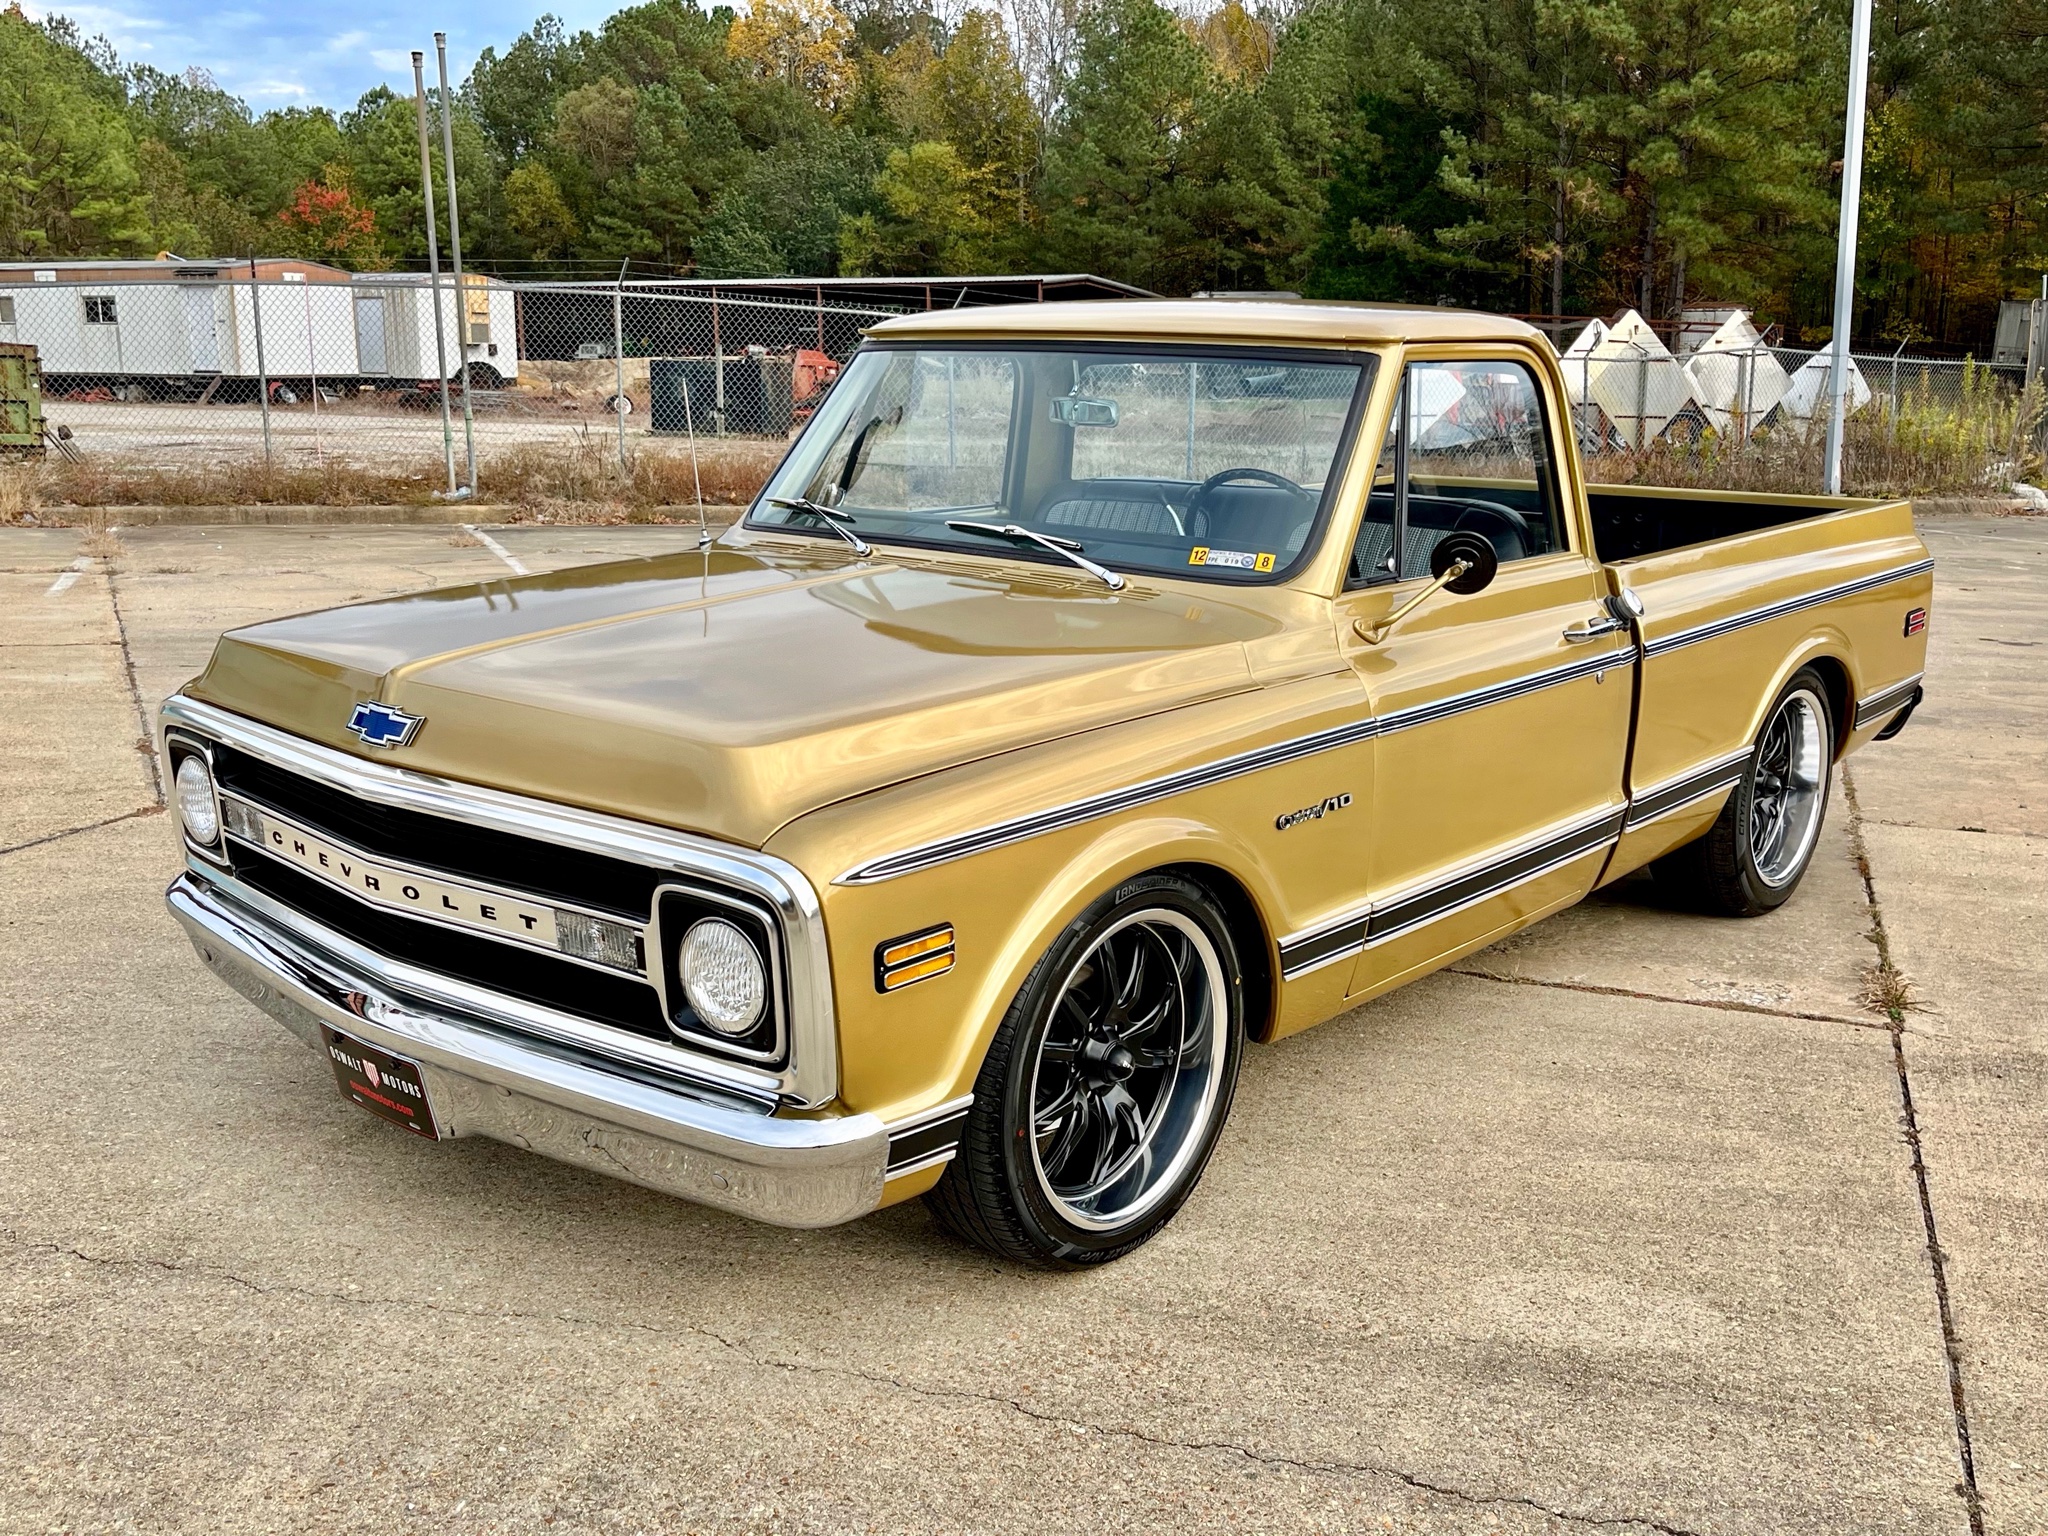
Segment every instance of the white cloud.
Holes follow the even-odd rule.
[[[295,81],[270,80],[252,83],[242,87],[242,94],[249,98],[302,100],[310,97],[309,89],[302,83]]]
[[[324,51],[331,55],[349,54],[358,50],[369,38],[369,33],[359,30],[344,33],[329,39],[326,44]]]

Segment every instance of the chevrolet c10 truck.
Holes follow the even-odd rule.
[[[1586,485],[1554,351],[1522,323],[1452,310],[1246,301],[1047,305],[914,316],[877,325],[741,522],[688,551],[366,603],[234,630],[161,715],[185,858],[167,901],[209,967],[325,1056],[346,1098],[426,1138],[482,1135],[766,1222],[817,1227],[923,1194],[945,1227],[1010,1258],[1071,1266],[1111,1260],[1155,1234],[1189,1196],[1223,1130],[1246,1041],[1275,1042],[1529,925],[1644,867],[1704,912],[1758,917],[1790,898],[1812,857],[1838,759],[1901,728],[1921,695],[1932,565],[1904,503]]]

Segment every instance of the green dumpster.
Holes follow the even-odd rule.
[[[39,458],[45,453],[41,379],[37,348],[32,344],[0,342],[0,460]]]

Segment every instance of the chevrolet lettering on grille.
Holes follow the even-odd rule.
[[[293,823],[240,800],[228,799],[226,820],[231,834],[276,858],[368,902],[461,927],[512,936],[552,949],[557,945],[555,910],[505,893],[458,883],[373,859],[322,838]]]

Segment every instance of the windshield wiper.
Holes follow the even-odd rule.
[[[854,522],[854,518],[805,497],[767,497],[770,504],[815,517],[843,539],[861,556],[866,557],[872,554],[872,547],[848,526]]]
[[[945,525],[956,530],[1003,538],[1015,542],[1027,542],[1048,550],[1102,580],[1113,590],[1122,590],[1127,583],[1122,576],[1087,558],[1082,552],[1083,546],[1075,541],[1043,534],[1015,524],[999,524],[949,519]]]

